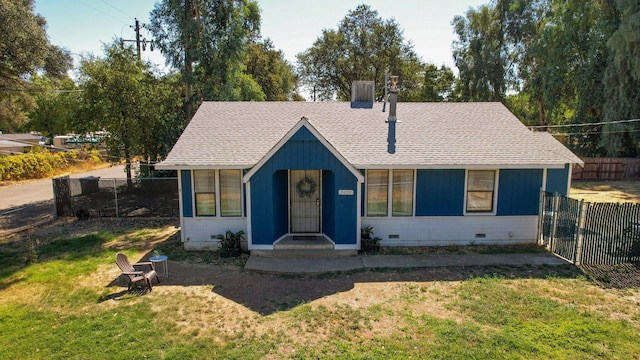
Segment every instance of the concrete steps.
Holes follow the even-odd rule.
[[[353,256],[357,255],[357,250],[346,250],[324,249],[276,249],[272,250],[251,250],[251,256],[255,256],[272,258],[295,259],[322,259],[329,258]]]
[[[312,235],[310,236],[290,236],[281,240],[274,245],[274,250],[252,250],[250,255],[255,256],[274,258],[299,259],[318,259],[351,256],[357,255],[357,250],[336,250],[334,245],[330,240],[323,236],[319,235]]]

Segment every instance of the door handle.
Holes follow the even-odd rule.
[[[318,197],[316,200],[316,205],[319,206],[320,204],[320,200]]]

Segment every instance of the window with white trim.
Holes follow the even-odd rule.
[[[494,208],[494,199],[495,189],[496,171],[492,170],[468,170],[467,177],[466,211],[472,213],[493,212]]]
[[[224,217],[234,217],[242,216],[242,204],[241,197],[242,199],[241,180],[241,171],[233,169],[219,170],[220,196],[220,215]]]
[[[367,216],[387,216],[388,212],[388,192],[389,170],[367,170],[366,174],[367,192]]]
[[[194,183],[195,205],[196,216],[216,216],[216,204],[215,181],[215,170],[193,170]]]
[[[392,216],[413,216],[414,180],[414,170],[397,170],[393,170],[392,197]]]

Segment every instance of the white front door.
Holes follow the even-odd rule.
[[[290,233],[321,233],[320,223],[321,207],[321,174],[320,170],[290,170],[289,178],[290,220]]]

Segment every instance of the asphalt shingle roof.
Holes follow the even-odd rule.
[[[397,103],[396,150],[394,154],[388,153],[387,140],[389,127],[386,121],[389,112],[382,113],[382,104],[376,103],[372,109],[352,109],[348,102],[204,102],[199,109],[165,160],[158,166],[163,168],[216,167],[251,168],[272,149],[302,117],[306,117],[311,125],[356,168],[390,167],[439,168],[455,166],[463,168],[494,167],[528,167],[561,166],[567,163],[583,162],[549,134],[532,132],[500,103]]]

